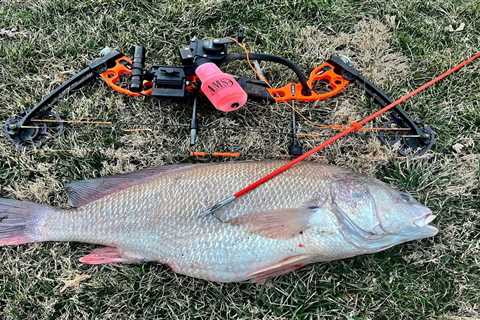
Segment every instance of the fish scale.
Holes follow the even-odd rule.
[[[119,176],[101,178],[72,184],[71,202],[79,207],[66,210],[45,208],[36,225],[22,242],[43,241],[75,241],[104,245],[112,248],[97,249],[80,260],[86,264],[153,261],[168,265],[176,272],[204,279],[227,282],[251,279],[259,281],[319,261],[328,261],[381,250],[393,245],[418,238],[421,232],[401,234],[402,227],[397,233],[379,235],[380,239],[368,239],[371,230],[382,223],[375,202],[396,202],[399,192],[372,178],[364,177],[347,170],[311,162],[303,163],[242,198],[229,207],[216,212],[217,217],[203,215],[205,209],[225,194],[270,171],[283,162],[240,162],[162,167]],[[407,229],[415,219],[431,214],[429,210],[413,200],[398,206],[399,217],[393,226],[404,224]]]

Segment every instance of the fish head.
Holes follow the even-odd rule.
[[[395,237],[401,242],[429,237],[436,235],[439,229],[429,224],[436,218],[430,209],[420,203],[408,193],[399,191],[380,181],[375,180],[368,184],[369,191],[374,200],[376,213],[380,228],[385,234]]]
[[[407,193],[399,191],[376,179],[357,176],[348,176],[335,181],[332,185],[330,191],[330,210],[342,226],[341,230],[346,238],[364,252],[376,252],[403,242],[434,236],[439,230],[429,224],[435,217],[430,209],[422,205]]]

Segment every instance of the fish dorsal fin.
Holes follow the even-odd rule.
[[[66,187],[68,193],[69,203],[72,207],[78,207],[82,206],[111,194],[115,193],[133,186],[147,182],[156,178],[162,175],[180,171],[187,170],[194,165],[190,165],[183,164],[179,165],[169,165],[145,169],[129,173],[86,180],[70,182]]]
[[[304,208],[284,209],[277,209],[268,211],[252,213],[242,216],[230,219],[227,222],[233,225],[237,225],[245,227],[249,232],[261,235],[268,238],[279,239],[288,239],[303,233],[309,226],[309,220],[311,216],[316,208],[302,207]]]

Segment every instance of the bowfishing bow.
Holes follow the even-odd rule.
[[[227,105],[217,105],[212,97],[222,89],[227,90],[237,83],[248,99],[277,103],[285,103],[296,101],[305,103],[326,100],[338,95],[345,90],[350,83],[358,83],[375,103],[383,107],[391,103],[392,99],[379,88],[363,76],[343,57],[334,55],[319,66],[312,69],[308,77],[297,64],[286,58],[270,54],[245,52],[241,53],[229,53],[229,45],[240,44],[244,38],[240,36],[236,39],[229,38],[207,39],[192,39],[188,45],[179,49],[180,65],[154,65],[146,70],[145,65],[145,47],[135,45],[133,60],[118,50],[102,50],[101,57],[93,62],[56,88],[33,107],[18,115],[11,117],[5,122],[4,131],[7,138],[19,148],[41,145],[48,137],[57,136],[63,132],[63,122],[54,110],[54,105],[62,96],[83,86],[95,78],[100,78],[114,91],[132,97],[148,96],[158,98],[186,99],[192,102],[191,135],[191,145],[197,142],[197,97],[206,96],[217,109],[224,111],[234,111],[242,106],[242,101],[231,100],[231,94],[225,94]],[[411,118],[403,109],[396,107],[389,113],[390,119],[389,127],[402,129],[390,135],[379,131],[378,136],[382,143],[397,146],[402,156],[412,152],[418,155],[424,153],[431,148],[435,141],[435,134],[431,128]],[[280,64],[292,70],[299,80],[280,87],[272,87],[266,80],[236,77],[232,80],[231,76],[219,70],[230,62],[239,60],[260,61]],[[296,117],[292,113],[292,141],[289,149],[290,155],[298,155],[304,152],[296,136]],[[210,70],[202,73],[208,75],[218,71],[220,76],[212,81],[200,78],[200,68]]]

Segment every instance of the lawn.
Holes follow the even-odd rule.
[[[380,144],[374,133],[353,135],[314,157],[315,161],[326,162],[371,175],[410,193],[438,214],[435,224],[441,229],[437,237],[398,246],[381,253],[328,263],[317,264],[259,285],[247,283],[216,284],[175,274],[164,266],[153,264],[95,267],[82,265],[78,260],[95,246],[75,243],[45,243],[0,249],[0,319],[185,319],[189,318],[234,319],[308,319],[331,318],[368,319],[479,319],[480,311],[480,62],[476,62],[408,103],[404,109],[437,131],[437,145],[422,157],[402,157],[394,150]],[[355,66],[394,97],[398,97],[480,49],[480,0],[363,0],[182,1],[41,0],[37,1],[0,0],[0,121],[4,120],[40,100],[42,96],[99,55],[104,46],[117,47],[128,52],[136,43],[147,47],[147,64],[178,64],[177,49],[193,37],[233,36],[242,26],[246,27],[246,41],[252,50],[283,55],[299,63],[306,69],[320,64],[332,53],[348,54]],[[63,207],[67,206],[64,184],[69,181],[119,173],[166,163],[188,162],[190,106],[177,102],[145,98],[133,99],[114,93],[98,81],[61,101],[57,109],[62,118],[70,120],[91,119],[115,122],[115,128],[86,125],[67,126],[63,135],[39,148],[18,152],[4,137],[0,137],[0,196],[33,201]],[[240,149],[243,159],[288,159],[287,150],[290,109],[283,105],[252,103],[236,113],[227,115],[215,111],[204,102],[200,106],[200,150],[227,150],[233,146]],[[347,123],[375,109],[358,88],[352,85],[340,97],[316,104],[297,104],[301,132],[312,133],[311,123]],[[266,69],[277,85],[294,79],[292,74],[276,66],[266,65]],[[310,135],[302,142],[307,147],[313,147],[333,132],[321,131],[320,137]],[[244,64],[234,63],[227,71],[252,75]],[[125,132],[122,128],[150,128],[140,132]]]

